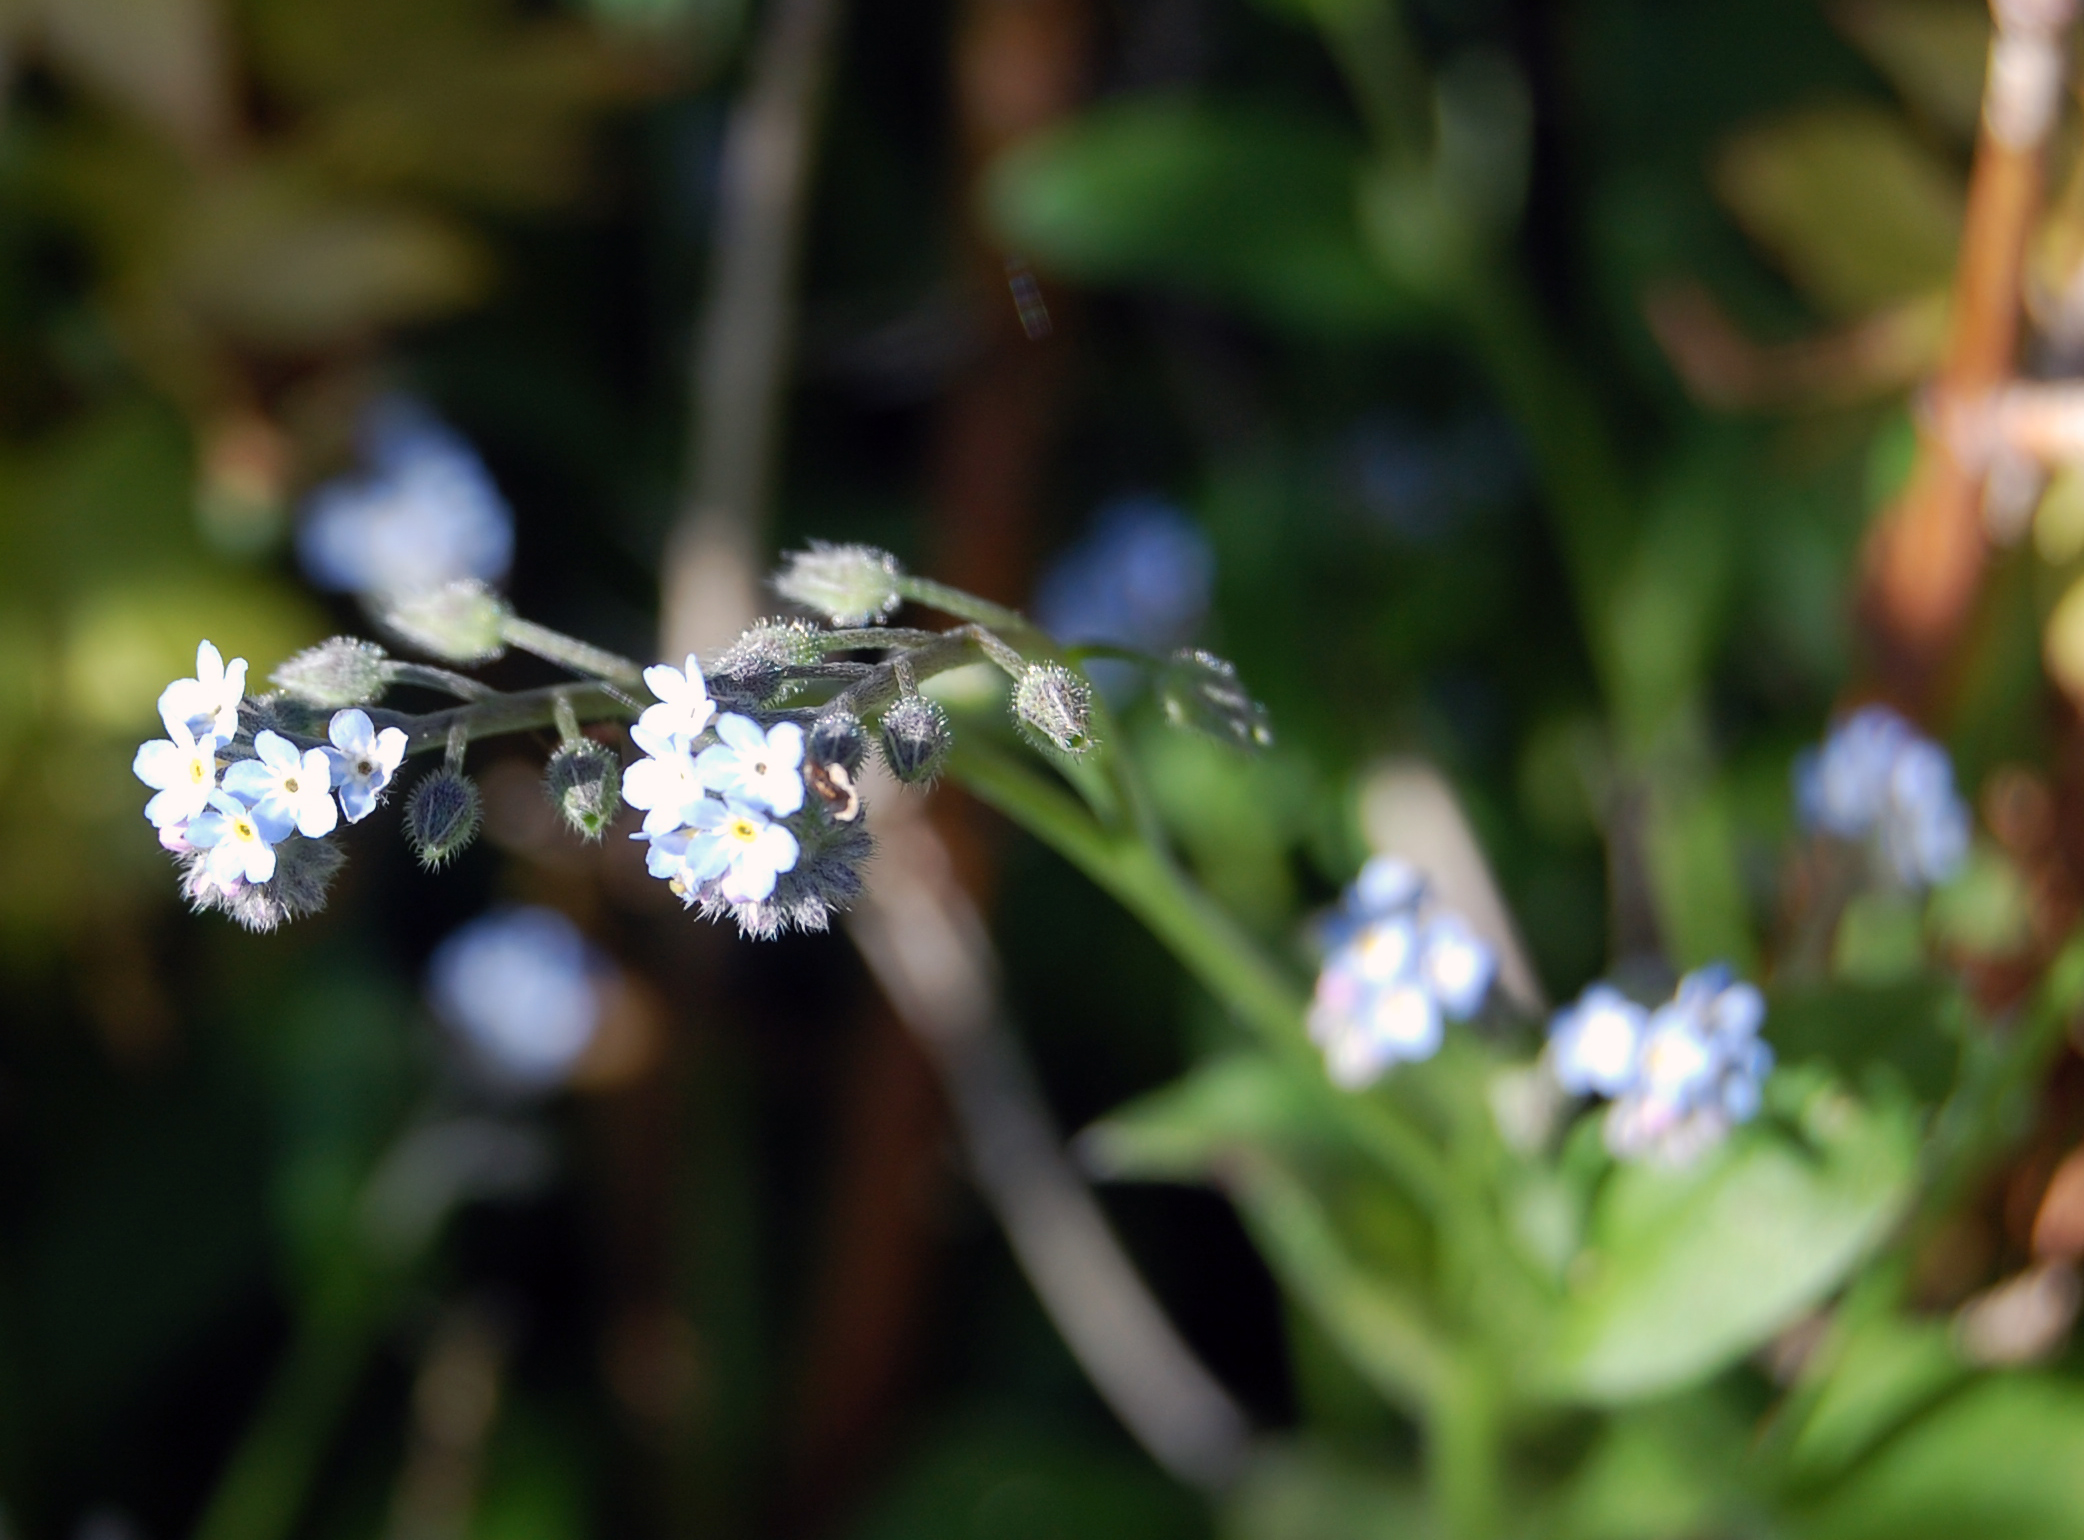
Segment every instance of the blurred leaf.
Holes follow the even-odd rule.
[[[1935,1102],[1945,1095],[1960,1058],[1957,1043],[1942,1026],[1942,1008],[1948,996],[1943,985],[1933,979],[1922,979],[1881,987],[1842,982],[1822,987],[1776,992],[1770,1003],[1767,1032],[1783,1063],[1797,1065],[1813,1061],[1826,1064],[1849,1084],[1864,1084],[1875,1066],[1887,1066],[1923,1101]]]
[[[284,165],[212,183],[185,212],[169,258],[172,280],[202,316],[237,340],[272,348],[296,349],[345,340],[380,327],[428,317],[463,305],[481,294],[488,277],[487,258],[473,237],[443,216],[402,204],[335,197],[295,166]]]
[[[1111,1114],[1079,1137],[1080,1154],[1088,1168],[1108,1178],[1171,1181],[1205,1181],[1229,1152],[1245,1144],[1292,1144],[1319,1136],[1322,1127],[1313,1097],[1298,1085],[1293,1074],[1271,1060],[1257,1055],[1236,1054],[1206,1063],[1178,1081]]]
[[[34,7],[43,42],[53,64],[163,132],[192,154],[217,149],[228,136],[232,107],[225,32],[218,6],[211,0],[36,0]]]
[[[1833,940],[1831,967],[1834,978],[1870,987],[1905,982],[1915,977],[1924,967],[1924,924],[1920,906],[1907,895],[1896,892],[1874,892],[1859,894],[1846,905]]]
[[[1848,1466],[1881,1439],[1969,1372],[1953,1346],[1951,1330],[1942,1322],[1875,1315],[1848,1327],[1839,1326],[1818,1354],[1819,1392],[1802,1418],[1790,1453],[1791,1462],[1807,1476],[1832,1475]]]
[[[1434,1533],[1429,1506],[1414,1485],[1389,1478],[1374,1462],[1362,1463],[1338,1457],[1332,1450],[1305,1444],[1280,1444],[1262,1450],[1227,1499],[1219,1532],[1224,1540],[1416,1540]]]
[[[1691,1397],[1616,1416],[1606,1427],[1565,1492],[1555,1531],[1558,1540],[1669,1540],[1675,1536],[1717,1534],[1730,1515],[1737,1459],[1749,1430],[1709,1400]]]
[[[1340,132],[1309,120],[1178,97],[1143,97],[1101,106],[1065,126],[1023,142],[994,169],[987,187],[987,214],[1008,245],[1067,278],[1090,284],[1158,284],[1242,308],[1266,321],[1304,333],[1341,335],[1396,330],[1414,319],[1413,305],[1383,281],[1362,244],[1354,216],[1360,148]]]
[[[1541,1380],[1551,1394],[1606,1405],[1658,1394],[1710,1374],[1765,1342],[1829,1292],[1893,1221],[1907,1193],[1916,1153],[1913,1122],[1899,1106],[1863,1106],[1835,1089],[1783,1073],[1775,1083],[1776,1099],[1799,1095],[1805,1149],[1774,1128],[1753,1125],[1686,1169],[1639,1163],[1620,1166],[1599,1195],[1590,1222],[1591,1245],[1578,1264]]]
[[[1921,144],[1899,117],[1877,108],[1850,105],[1805,109],[1759,124],[1727,143],[1714,166],[1715,188],[1747,233],[1781,265],[1798,288],[1827,311],[1857,315],[1943,287],[1951,277],[1962,220],[1963,189],[1959,176]]]
[[[1933,936],[1943,944],[1983,957],[2004,957],[2022,952],[2031,942],[2032,898],[2016,865],[1999,847],[1977,844],[1962,871],[1933,893],[1928,919]]]
[[[1717,787],[1692,784],[1682,774],[1669,774],[1652,790],[1644,828],[1645,859],[1653,882],[1660,932],[1675,964],[1688,969],[1720,961],[1750,973],[1754,958],[1748,901],[1738,864],[1734,824],[1726,798]]]
[[[1970,1387],[1922,1419],[1865,1462],[1799,1528],[1806,1540],[1960,1540],[1969,1536],[2001,1537],[2005,1540],[2070,1540],[2084,1530],[2084,1390],[2042,1376],[1991,1377]]]
[[[1963,140],[1972,140],[1978,127],[1991,30],[1989,9],[1975,0],[1842,0],[1832,8],[1832,19],[1890,81],[1908,103]]]

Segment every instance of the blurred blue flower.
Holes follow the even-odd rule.
[[[1764,1081],[1775,1062],[1771,1048],[1757,1036],[1766,1011],[1761,993],[1718,963],[1683,977],[1671,1001],[1649,1011],[1607,984],[1596,984],[1551,1020],[1548,1062],[1559,1085],[1571,1095],[1597,1094],[1611,1100],[1605,1124],[1606,1142],[1617,1156],[1682,1163],[1723,1138],[1731,1127],[1757,1115]]]
[[[1388,856],[1370,860],[1324,929],[1329,951],[1318,979],[1309,1016],[1310,1036],[1325,1053],[1328,1073],[1337,1084],[1353,1090],[1374,1082],[1397,1062],[1428,1059],[1441,1045],[1444,1020],[1465,1020],[1479,1009],[1497,970],[1494,953],[1457,914],[1431,908],[1423,877],[1409,864]]]
[[[1130,497],[1101,508],[1088,535],[1056,557],[1037,585],[1032,609],[1039,624],[1066,643],[1100,643],[1165,653],[1191,639],[1208,611],[1214,576],[1214,554],[1203,531],[1174,505],[1153,497]]]
[[[435,1015],[456,1035],[476,1066],[497,1087],[523,1093],[545,1091],[564,1081],[592,1042],[603,1015],[602,989],[609,967],[564,915],[543,907],[521,907],[492,912],[462,926],[439,944],[428,967],[427,996]]]
[[[1838,723],[1820,748],[1800,755],[1794,769],[1797,808],[1806,826],[1842,839],[1873,843],[1899,882],[1914,887],[1941,883],[1958,871],[1967,855],[1971,826],[1969,811],[1956,792],[1951,762],[1945,751],[1887,706],[1867,706]]]
[[[299,558],[310,580],[322,588],[378,596],[414,593],[467,577],[491,582],[503,576],[511,563],[514,537],[512,513],[472,446],[418,403],[396,395],[378,400],[365,415],[360,439],[365,471],[321,485],[308,500],[298,535]]]

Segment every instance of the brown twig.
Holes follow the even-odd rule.
[[[2067,34],[2077,0],[1993,0],[1993,39],[1944,359],[1931,387],[1933,407],[1906,492],[1878,526],[1870,544],[1861,606],[1887,687],[1912,707],[1927,705],[1939,669],[1964,627],[1978,590],[1985,552],[1982,510],[1985,469],[1963,459],[1948,433],[1938,427],[1959,402],[1974,402],[2006,382],[2013,373],[2018,342],[2025,247],[2043,195],[2043,151],[2061,100]]]

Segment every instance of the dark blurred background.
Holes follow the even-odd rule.
[[[1415,753],[1449,774],[1557,997],[1594,975],[1628,914],[1596,832],[1604,748],[1595,675],[1516,417],[1466,343],[1370,266],[1354,205],[1366,120],[1300,9],[1238,0],[769,0],[15,0],[0,19],[0,1530],[24,1540],[698,1536],[1196,1537],[1219,1521],[1130,1441],[1064,1350],[964,1175],[936,1077],[840,934],[753,945],[685,916],[619,836],[586,848],[558,831],[537,786],[548,738],[478,750],[487,836],[445,873],[418,870],[388,808],[359,828],[328,912],[266,937],[182,911],[127,763],[200,636],[266,670],[297,647],[367,622],[297,550],[317,495],[369,475],[372,414],[400,403],[485,467],[513,522],[510,592],[524,614],[641,657],[678,656],[661,592],[676,542],[702,529],[702,338],[736,296],[717,259],[734,130],[797,23],[801,89],[782,103],[808,148],[769,484],[740,512],[759,561],[810,536],[882,543],[912,566],[1098,638],[1223,651],[1271,708],[1279,744],[1252,761],[1128,720],[1180,847],[1218,898],[1281,948],[1354,869],[1368,767]],[[1512,207],[1530,296],[1594,393],[1647,504],[1690,512],[1634,623],[1699,660],[1699,740],[1726,757],[1714,812],[1741,858],[1733,929],[1769,907],[1789,748],[1811,735],[1846,668],[1840,601],[1859,528],[1910,452],[1899,387],[1923,358],[1916,319],[1949,272],[1984,29],[1976,6],[1822,8],[1813,0],[1414,0],[1403,19],[1458,101],[1439,129]],[[1065,1131],[1178,1073],[1222,1025],[1159,946],[1059,861],[947,788],[934,815],[1002,950],[1011,1011]],[[1281,1302],[1225,1203],[1197,1190],[1125,1186],[1101,1194],[1132,1255],[1188,1339],[1263,1425],[1285,1427],[1347,1383]],[[444,939],[517,905],[555,910],[582,936],[591,1005],[577,1047],[519,1082],[425,984]],[[1789,386],[1797,416],[1713,411],[1716,324],[1768,339],[1875,314],[1906,317],[1910,366]],[[549,673],[509,659],[487,677],[526,684]]]

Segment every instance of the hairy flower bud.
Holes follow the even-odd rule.
[[[833,820],[844,823],[855,821],[861,810],[856,777],[866,754],[867,738],[859,719],[849,712],[833,710],[813,723],[807,738],[803,773],[807,785],[824,803]]]
[[[482,819],[482,799],[474,782],[455,770],[443,766],[419,780],[407,800],[404,823],[406,835],[424,868],[437,870],[472,843],[477,834]]]
[[[378,644],[352,637],[336,636],[292,656],[274,670],[271,680],[296,701],[312,707],[329,710],[370,704],[381,696],[387,684],[387,653]]]
[[[614,751],[592,739],[581,738],[560,747],[551,757],[546,768],[545,790],[568,828],[587,840],[599,841],[622,807],[620,785],[622,766]]]
[[[751,708],[774,704],[792,692],[785,671],[818,662],[822,656],[816,626],[802,620],[774,619],[758,621],[744,632],[723,655],[707,666],[704,673],[710,695],[727,704]]]
[[[277,845],[275,874],[265,883],[235,882],[223,885],[210,878],[203,851],[183,856],[181,892],[197,911],[219,910],[250,931],[266,933],[289,921],[316,913],[325,907],[331,881],[345,861],[344,853],[333,839],[289,838]]]
[[[818,612],[836,626],[857,626],[885,621],[903,601],[897,586],[903,572],[895,557],[875,547],[858,544],[835,544],[814,541],[808,550],[792,553],[774,580],[774,588],[783,597]]]
[[[884,712],[880,723],[883,754],[894,776],[903,783],[919,783],[929,780],[937,773],[949,747],[950,735],[946,714],[938,704],[923,696],[915,694],[902,697]]]
[[[1247,752],[1268,747],[1274,742],[1267,709],[1251,696],[1238,679],[1234,665],[1205,651],[1184,649],[1174,654],[1160,671],[1155,688],[1170,724],[1195,731]]]
[[[1070,754],[1083,754],[1096,744],[1091,732],[1092,690],[1088,681],[1056,662],[1030,664],[1016,684],[1013,695],[1014,716],[1023,730],[1038,741]]]
[[[512,612],[504,599],[477,580],[462,580],[431,590],[383,600],[380,617],[383,624],[409,644],[450,662],[465,664],[484,662],[499,657],[504,651],[503,627]]]

